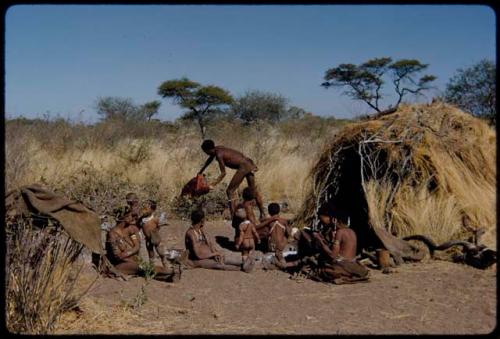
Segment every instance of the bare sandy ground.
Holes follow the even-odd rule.
[[[496,296],[496,266],[484,271],[444,261],[431,260],[419,263],[402,265],[392,274],[383,274],[377,270],[370,270],[371,280],[367,283],[340,285],[320,283],[309,280],[299,281],[291,279],[288,273],[277,271],[264,271],[257,268],[251,273],[196,269],[184,271],[180,282],[174,284],[151,280],[147,284],[143,278],[132,278],[127,282],[99,277],[90,290],[82,299],[79,310],[69,312],[64,315],[55,330],[57,334],[313,334],[487,334],[496,328],[497,301]],[[161,229],[162,238],[171,246],[183,248],[183,234],[188,226],[188,222],[176,221]],[[207,223],[207,229],[211,234],[232,237],[232,229],[226,221]],[[90,268],[85,270],[79,282],[80,288],[87,286],[97,275]],[[239,255],[225,250],[228,256]]]

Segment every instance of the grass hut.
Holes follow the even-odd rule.
[[[423,234],[429,236],[439,243],[455,238],[466,239],[474,228],[484,227],[486,233],[482,240],[486,245],[496,248],[496,132],[483,121],[444,103],[401,106],[395,113],[378,118],[350,124],[340,131],[322,153],[309,175],[309,192],[297,219],[299,227],[316,222],[316,213],[319,206],[326,202],[343,209],[350,216],[351,226],[357,233],[360,248],[377,247],[389,241],[413,234]]]

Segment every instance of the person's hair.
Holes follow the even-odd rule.
[[[148,199],[147,201],[146,199],[146,204],[148,204],[151,208],[152,210],[156,210],[157,205],[156,201],[152,200],[153,199]]]
[[[125,198],[127,202],[137,201],[138,199],[137,195],[135,193],[131,192],[126,194]]]
[[[277,203],[272,203],[268,205],[268,211],[271,216],[276,215],[280,213],[280,205]]]
[[[335,209],[332,216],[342,223],[346,225],[347,225],[348,221],[348,215],[344,210],[340,209]]]
[[[215,144],[213,140],[209,139],[205,140],[204,140],[201,146],[202,150],[207,151],[209,151],[215,148]]]
[[[333,208],[328,204],[323,204],[318,211],[318,216],[322,215],[325,216],[332,217],[333,215]]]
[[[202,210],[198,209],[197,209],[193,211],[192,210],[191,216],[191,220],[193,225],[196,224],[200,223],[205,216],[205,214]]]
[[[249,201],[255,199],[255,197],[253,189],[251,187],[247,187],[243,190],[242,194],[243,198],[245,201]]]

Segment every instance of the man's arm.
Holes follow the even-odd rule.
[[[326,255],[332,258],[334,258],[333,253],[332,255],[332,250],[328,247],[326,242],[322,235],[318,232],[313,232],[313,236],[315,240],[319,243],[320,247],[325,254],[326,252]]]
[[[257,225],[256,224],[256,229],[259,229],[267,226],[271,223],[279,219],[280,218],[276,216],[272,216],[266,219],[262,222]]]
[[[333,243],[331,253],[332,251],[332,258],[334,258],[338,256],[340,252],[340,245],[342,241],[342,232],[337,231],[335,235],[334,241]]]
[[[221,173],[217,179],[211,184],[211,186],[215,186],[224,178],[226,174],[224,161],[223,161],[222,157],[218,154],[216,154],[216,158],[219,164],[220,171]]]
[[[197,174],[200,175],[203,173],[206,168],[210,165],[213,160],[214,160],[215,156],[210,156],[206,161],[204,165]]]

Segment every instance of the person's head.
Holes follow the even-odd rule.
[[[333,209],[327,204],[325,204],[321,206],[318,212],[318,216],[321,222],[325,225],[329,225],[335,221],[332,219],[333,215]]]
[[[149,199],[145,201],[142,209],[142,213],[144,216],[148,216],[152,214],[153,214],[156,209],[156,202],[153,200]]]
[[[131,192],[127,194],[125,198],[126,198],[126,201],[129,206],[133,206],[138,204],[138,198],[136,194],[132,192]]]
[[[138,217],[137,213],[133,211],[130,211],[126,213],[123,218],[123,222],[124,222],[126,227],[130,225],[135,225]]]
[[[207,139],[208,140],[204,140],[201,146],[202,150],[207,154],[210,155],[214,155],[215,153],[215,144],[213,140]]]
[[[344,210],[340,209],[335,209],[332,216],[333,220],[338,224],[340,224],[344,226],[347,226],[348,222],[348,216],[346,212]]]
[[[254,199],[255,199],[255,197],[253,189],[251,187],[247,187],[243,190],[242,194],[242,198],[243,196],[244,201],[250,201]]]
[[[204,212],[200,209],[195,209],[197,210],[192,211],[191,215],[191,219],[192,225],[195,225],[200,224],[200,227],[202,227],[204,223],[205,216]]]
[[[235,217],[236,217],[243,220],[247,218],[247,216],[245,210],[242,208],[238,208],[235,212]]]
[[[268,212],[271,216],[278,215],[280,212],[280,205],[276,203],[270,203],[268,207]]]

